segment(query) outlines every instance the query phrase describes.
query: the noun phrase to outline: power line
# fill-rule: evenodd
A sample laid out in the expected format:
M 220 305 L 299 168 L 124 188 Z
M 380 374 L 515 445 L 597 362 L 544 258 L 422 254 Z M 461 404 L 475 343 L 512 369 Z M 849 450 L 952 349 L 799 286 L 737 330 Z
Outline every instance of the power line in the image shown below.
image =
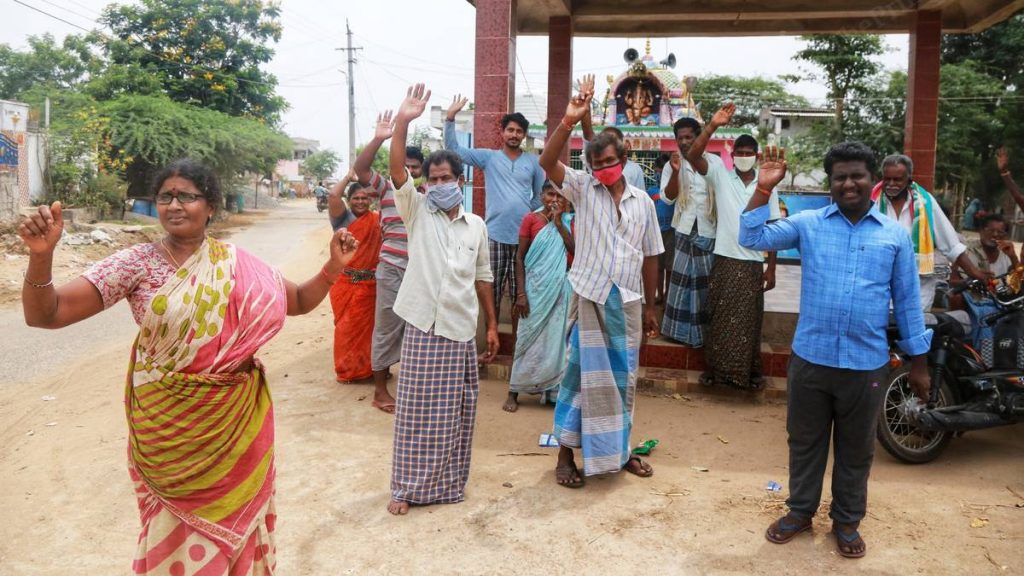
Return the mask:
M 91 30 L 62 18 L 19 0 L 12 0 L 16 3 L 54 19 L 86 32 L 91 32 Z
M 44 3 L 69 13 L 89 21 L 91 23 L 96 24 L 95 19 L 89 16 L 84 15 L 68 8 L 55 3 L 49 0 L 38 0 Z

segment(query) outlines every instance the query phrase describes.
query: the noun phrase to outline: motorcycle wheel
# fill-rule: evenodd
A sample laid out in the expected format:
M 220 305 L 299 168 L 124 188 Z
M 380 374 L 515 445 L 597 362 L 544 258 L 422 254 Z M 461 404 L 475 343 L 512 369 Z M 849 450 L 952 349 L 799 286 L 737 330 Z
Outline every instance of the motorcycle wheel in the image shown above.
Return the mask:
M 954 433 L 950 431 L 925 431 L 912 424 L 900 410 L 900 406 L 913 395 L 909 383 L 910 366 L 904 366 L 891 372 L 887 380 L 884 398 L 879 416 L 876 435 L 879 442 L 886 451 L 902 462 L 916 464 L 927 463 L 938 457 L 950 441 Z M 954 394 L 944 378 L 939 384 L 937 407 L 951 405 L 954 401 Z

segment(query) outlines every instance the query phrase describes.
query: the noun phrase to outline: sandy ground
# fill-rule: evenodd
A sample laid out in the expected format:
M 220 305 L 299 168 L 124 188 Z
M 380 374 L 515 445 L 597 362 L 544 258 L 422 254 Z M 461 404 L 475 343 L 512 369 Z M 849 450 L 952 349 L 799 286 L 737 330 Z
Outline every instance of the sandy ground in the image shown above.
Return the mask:
M 837 556 L 825 514 L 819 515 L 815 531 L 781 547 L 764 541 L 763 530 L 782 511 L 781 496 L 770 496 L 764 488 L 769 479 L 788 484 L 784 404 L 747 403 L 697 395 L 683 400 L 649 396 L 638 397 L 634 440 L 661 439 L 650 460 L 657 472 L 648 480 L 623 474 L 590 479 L 585 489 L 570 490 L 554 485 L 555 450 L 537 447 L 538 435 L 551 427 L 551 409 L 528 399 L 516 415 L 499 410 L 506 389 L 500 381 L 482 381 L 471 478 L 465 503 L 412 509 L 407 518 L 386 514 L 393 419 L 370 407 L 371 386 L 335 384 L 332 373 L 330 308 L 326 301 L 315 313 L 288 321 L 283 332 L 263 350 L 276 406 L 278 470 L 278 565 L 280 574 L 618 574 L 627 572 L 681 574 L 859 573 L 866 574 L 1024 574 L 1024 467 L 1024 436 L 1020 427 L 977 432 L 955 441 L 938 461 L 921 467 L 898 464 L 879 448 L 870 486 L 869 513 L 861 528 L 869 547 L 868 557 L 854 562 Z M 123 304 L 105 314 L 114 326 L 94 325 L 94 337 L 77 341 L 82 351 L 63 364 L 49 359 L 46 347 L 4 362 L 50 361 L 54 366 L 33 378 L 0 382 L 0 503 L 6 520 L 0 527 L 0 574 L 127 574 L 139 526 L 126 466 L 122 376 L 130 339 L 123 322 L 128 310 Z M 317 271 L 328 235 L 310 204 L 295 203 L 235 237 L 235 241 L 282 268 L 288 277 L 300 279 Z M 5 349 L 11 340 L 36 331 L 14 325 L 5 327 Z M 45 342 L 65 340 L 67 332 L 46 333 Z

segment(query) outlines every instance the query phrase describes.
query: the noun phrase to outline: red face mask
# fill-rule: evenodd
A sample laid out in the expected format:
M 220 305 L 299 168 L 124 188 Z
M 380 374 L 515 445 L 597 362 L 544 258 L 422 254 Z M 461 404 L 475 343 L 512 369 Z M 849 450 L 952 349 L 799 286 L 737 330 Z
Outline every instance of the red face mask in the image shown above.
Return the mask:
M 604 185 L 608 187 L 614 184 L 622 177 L 623 167 L 621 162 L 613 165 L 598 169 L 593 170 L 593 175 Z

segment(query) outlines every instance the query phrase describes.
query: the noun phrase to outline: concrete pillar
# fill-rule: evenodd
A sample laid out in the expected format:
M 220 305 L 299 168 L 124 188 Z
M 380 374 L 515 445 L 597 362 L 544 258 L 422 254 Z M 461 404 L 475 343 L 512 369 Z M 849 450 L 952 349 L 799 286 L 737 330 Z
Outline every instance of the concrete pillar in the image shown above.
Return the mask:
M 913 16 L 910 30 L 907 105 L 904 145 L 904 153 L 911 157 L 914 163 L 914 180 L 929 191 L 933 190 L 935 177 L 938 103 L 940 79 L 941 25 L 941 12 L 936 10 L 919 10 Z
M 500 148 L 502 144 L 500 136 L 500 117 L 513 109 L 515 88 L 516 39 L 516 14 L 517 0 L 476 0 L 476 26 L 475 65 L 473 143 L 474 147 L 491 148 Z M 486 207 L 483 171 L 475 169 L 473 191 L 473 212 L 484 217 Z
M 572 95 L 572 43 L 573 31 L 572 20 L 569 15 L 549 18 L 549 63 L 548 86 L 547 115 L 547 134 L 549 138 L 564 116 L 565 110 Z M 561 154 L 562 163 L 569 165 L 569 149 L 567 145 Z

